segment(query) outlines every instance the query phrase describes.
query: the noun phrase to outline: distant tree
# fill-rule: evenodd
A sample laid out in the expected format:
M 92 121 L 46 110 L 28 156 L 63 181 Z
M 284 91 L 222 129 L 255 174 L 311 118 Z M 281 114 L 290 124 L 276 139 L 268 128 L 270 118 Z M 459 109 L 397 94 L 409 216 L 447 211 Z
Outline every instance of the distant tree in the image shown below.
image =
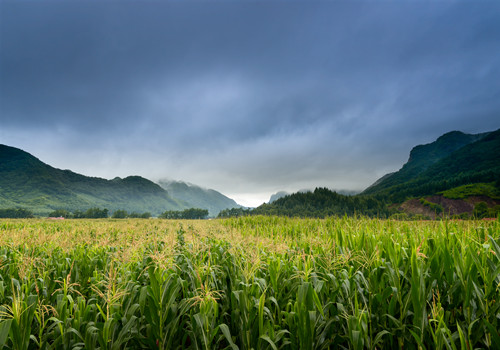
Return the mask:
M 207 218 L 209 213 L 207 209 L 194 208 L 190 208 L 182 211 L 166 211 L 159 216 L 160 218 L 169 219 L 205 219 Z
M 220 211 L 217 217 L 219 218 L 238 217 L 243 216 L 247 216 L 251 214 L 251 210 L 250 209 L 238 208 L 233 208 L 229 209 L 225 209 Z
M 181 217 L 184 219 L 203 219 L 207 218 L 209 213 L 208 210 L 204 209 L 196 208 L 189 208 L 191 209 L 187 209 L 182 212 Z
M 500 215 L 500 205 L 497 205 L 492 208 L 489 208 L 488 211 L 488 217 L 493 218 L 498 218 Z
M 483 218 L 488 216 L 488 208 L 487 203 L 483 202 L 480 202 L 475 205 L 473 213 L 476 218 Z
M 84 212 L 77 210 L 73 213 L 74 218 L 95 218 L 93 219 L 100 218 L 107 218 L 108 216 L 108 209 L 93 208 L 89 208 L 91 209 L 88 209 Z
M 146 219 L 151 217 L 152 216 L 150 212 L 141 213 L 133 212 L 128 215 L 129 218 L 142 218 Z
M 32 218 L 34 217 L 32 211 L 22 208 L 8 208 L 6 209 L 0 209 L 0 218 Z
M 159 218 L 168 219 L 181 219 L 181 211 L 166 211 L 160 215 Z
M 115 210 L 112 215 L 112 218 L 119 219 L 124 219 L 128 217 L 128 215 L 127 211 L 123 210 Z
M 85 213 L 83 211 L 79 210 L 75 210 L 73 213 L 73 218 L 77 219 L 84 218 Z
M 72 218 L 73 216 L 73 214 L 67 210 L 61 209 L 57 209 L 48 214 L 48 217 L 57 217 Z

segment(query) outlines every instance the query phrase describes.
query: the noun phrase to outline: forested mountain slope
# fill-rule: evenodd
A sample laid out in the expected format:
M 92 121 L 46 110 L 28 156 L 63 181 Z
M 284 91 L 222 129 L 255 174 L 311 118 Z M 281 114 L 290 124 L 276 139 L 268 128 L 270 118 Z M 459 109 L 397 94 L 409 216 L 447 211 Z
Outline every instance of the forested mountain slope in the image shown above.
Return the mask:
M 500 129 L 492 132 L 474 135 L 469 135 L 458 132 L 447 133 L 431 144 L 415 147 L 410 154 L 410 159 L 399 171 L 388 176 L 366 189 L 362 194 L 374 194 L 388 196 L 391 201 L 399 202 L 411 197 L 430 195 L 466 184 L 495 182 L 500 178 Z
M 188 207 L 185 203 L 174 199 L 160 186 L 142 177 L 134 176 L 109 180 L 81 175 L 68 170 L 62 170 L 51 167 L 30 154 L 14 147 L 0 145 L 0 208 L 23 207 L 31 210 L 38 214 L 46 214 L 55 209 L 78 210 L 84 210 L 90 207 L 98 207 L 107 208 L 111 211 L 119 209 L 130 211 L 143 212 L 147 211 L 155 215 L 167 210 L 178 210 Z

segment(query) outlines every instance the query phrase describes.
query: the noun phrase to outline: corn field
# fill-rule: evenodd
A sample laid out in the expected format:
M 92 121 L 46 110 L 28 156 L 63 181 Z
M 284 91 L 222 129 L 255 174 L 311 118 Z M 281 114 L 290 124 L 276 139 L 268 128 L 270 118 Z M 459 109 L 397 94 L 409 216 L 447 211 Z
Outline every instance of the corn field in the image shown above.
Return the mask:
M 0 226 L 0 349 L 347 349 L 500 349 L 500 221 L 438 221 L 406 222 L 357 218 L 295 219 L 272 217 L 249 217 L 218 220 L 194 221 L 158 220 L 1 220 Z

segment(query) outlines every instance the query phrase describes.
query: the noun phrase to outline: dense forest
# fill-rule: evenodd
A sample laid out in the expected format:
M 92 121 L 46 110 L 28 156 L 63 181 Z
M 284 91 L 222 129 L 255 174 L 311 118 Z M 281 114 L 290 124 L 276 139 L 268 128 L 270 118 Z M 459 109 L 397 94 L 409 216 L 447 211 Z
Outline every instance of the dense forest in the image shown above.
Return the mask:
M 326 188 L 316 188 L 313 192 L 297 193 L 281 198 L 271 203 L 262 205 L 252 210 L 252 215 L 281 215 L 293 217 L 319 217 L 353 215 L 362 215 L 374 217 L 387 217 L 392 213 L 383 197 L 367 196 L 348 196 L 339 194 Z
M 383 196 L 349 196 L 340 194 L 326 188 L 317 188 L 311 192 L 300 192 L 285 196 L 276 200 L 271 203 L 264 204 L 254 209 L 233 208 L 221 211 L 219 215 L 220 218 L 254 215 L 273 215 L 293 217 L 312 217 L 323 218 L 329 216 L 360 215 L 364 216 L 385 218 L 396 212 L 394 209 L 390 209 L 389 204 Z
M 168 219 L 205 219 L 209 216 L 209 211 L 207 209 L 193 208 L 189 208 L 191 209 L 187 209 L 180 211 L 166 211 L 159 216 L 159 218 Z
M 7 208 L 5 209 L 0 209 L 0 218 L 32 218 L 34 213 L 30 210 L 22 208 Z

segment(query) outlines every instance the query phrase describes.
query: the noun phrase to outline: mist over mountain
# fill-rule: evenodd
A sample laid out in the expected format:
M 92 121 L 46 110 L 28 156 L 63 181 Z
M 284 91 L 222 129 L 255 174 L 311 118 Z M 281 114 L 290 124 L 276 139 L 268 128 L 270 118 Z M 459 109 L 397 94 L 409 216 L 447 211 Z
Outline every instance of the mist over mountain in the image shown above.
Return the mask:
M 209 216 L 217 216 L 220 211 L 229 208 L 237 208 L 242 207 L 232 199 L 215 190 L 203 188 L 199 186 L 181 181 L 167 180 L 159 180 L 158 184 L 168 192 L 170 196 L 191 206 L 189 207 L 207 209 L 209 212 Z
M 279 199 L 291 194 L 291 193 L 284 191 L 280 191 L 271 195 L 269 200 L 268 203 L 272 203 Z
M 54 210 L 61 209 L 70 211 L 85 210 L 91 207 L 107 208 L 112 212 L 116 210 L 125 210 L 129 212 L 149 212 L 155 216 L 167 210 L 180 210 L 195 207 L 209 210 L 211 216 L 217 215 L 219 207 L 238 207 L 234 201 L 215 191 L 177 182 L 166 185 L 172 193 L 154 182 L 139 176 L 117 177 L 111 180 L 95 177 L 90 177 L 75 173 L 69 170 L 61 170 L 44 163 L 37 158 L 22 150 L 4 145 L 0 145 L 0 208 L 15 208 L 20 207 L 27 208 L 39 215 L 46 215 Z

